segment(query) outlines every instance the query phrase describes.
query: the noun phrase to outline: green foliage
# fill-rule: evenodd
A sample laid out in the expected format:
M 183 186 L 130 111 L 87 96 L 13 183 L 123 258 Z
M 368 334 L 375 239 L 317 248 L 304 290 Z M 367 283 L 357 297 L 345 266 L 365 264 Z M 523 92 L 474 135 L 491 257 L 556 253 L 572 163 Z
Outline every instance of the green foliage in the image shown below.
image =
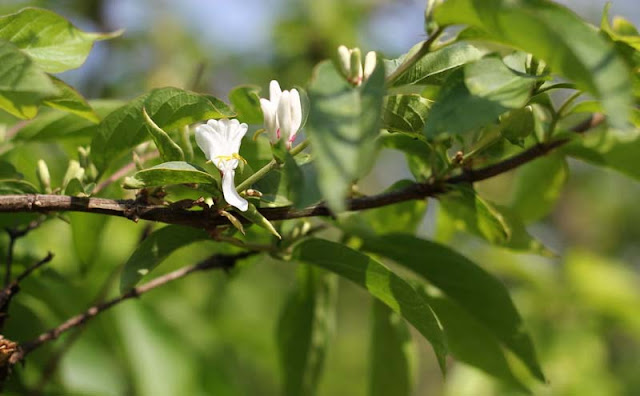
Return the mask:
M 400 316 L 378 300 L 374 300 L 372 304 L 372 319 L 371 350 L 369 360 L 370 364 L 369 383 L 369 395 L 376 396 L 411 396 L 414 385 L 415 347 L 407 324 Z
M 38 193 L 38 189 L 32 184 L 23 180 L 19 180 L 5 179 L 0 181 L 0 195 L 23 194 L 34 194 Z
M 60 141 L 68 139 L 90 142 L 91 137 L 96 133 L 98 126 L 84 117 L 74 114 L 53 111 L 41 114 L 26 126 L 20 129 L 13 139 L 17 141 L 34 142 Z M 122 102 L 118 100 L 91 100 L 90 106 L 100 118 L 103 118 L 117 108 L 122 106 Z
M 211 238 L 206 231 L 192 228 L 174 225 L 170 225 L 157 230 L 148 236 L 137 248 L 124 265 L 120 278 L 120 291 L 123 293 L 134 287 L 142 279 L 152 271 L 174 251 L 197 241 Z
M 51 11 L 35 8 L 26 8 L 16 13 L 0 17 L 0 39 L 6 40 L 13 43 L 30 57 L 45 71 L 51 73 L 57 73 L 78 67 L 84 63 L 95 41 L 108 39 L 118 36 L 120 32 L 108 34 L 86 33 L 76 28 L 67 20 Z
M 431 105 L 430 101 L 418 95 L 393 95 L 387 97 L 384 106 L 384 111 L 382 115 L 383 128 L 393 132 L 400 132 L 413 133 L 422 131 L 426 122 L 426 119 Z
M 535 1 L 519 0 L 514 1 L 498 0 L 449 0 L 438 5 L 434 12 L 434 18 L 440 25 L 465 24 L 479 29 L 485 34 L 486 39 L 514 46 L 544 60 L 553 71 L 573 81 L 581 88 L 597 97 L 602 102 L 605 112 L 609 115 L 611 124 L 620 127 L 627 125 L 631 106 L 631 91 L 628 83 L 630 75 L 629 71 L 614 52 L 612 47 L 587 24 L 565 8 L 546 0 Z
M 516 173 L 516 178 L 512 198 L 509 206 L 526 222 L 531 222 L 539 220 L 550 213 L 560 195 L 568 177 L 568 166 L 563 156 L 555 154 L 542 158 L 536 160 L 520 168 Z
M 456 134 L 461 134 L 488 124 L 510 109 L 520 108 L 526 104 L 536 82 L 533 78 L 523 77 L 508 68 L 499 58 L 486 58 L 467 65 L 462 69 L 451 74 L 448 79 L 429 115 L 429 122 L 425 125 L 424 132 L 427 137 L 436 137 L 443 133 Z
M 42 102 L 44 104 L 53 108 L 75 114 L 95 123 L 99 122 L 100 119 L 85 98 L 80 95 L 75 89 L 56 77 L 50 76 L 51 80 L 59 93 L 59 94 Z
M 279 351 L 279 357 L 283 373 L 283 395 L 313 395 L 317 393 L 318 386 L 331 336 L 335 325 L 335 312 L 337 285 L 337 278 L 333 275 L 312 267 L 301 265 L 298 270 L 298 282 L 296 288 L 291 292 L 286 301 L 280 316 L 276 332 Z
M 640 156 L 640 135 L 636 133 L 629 135 L 624 135 L 613 130 L 605 130 L 603 129 L 584 136 L 575 140 L 561 150 L 571 156 L 588 162 L 597 165 L 611 168 L 621 172 L 626 175 L 635 179 L 640 179 L 640 169 L 637 165 L 638 154 Z
M 175 143 L 169 136 L 169 135 L 154 123 L 154 122 L 149 116 L 143 107 L 143 117 L 148 127 L 148 131 L 150 134 L 157 147 L 161 157 L 165 161 L 184 161 L 184 154 L 180 146 Z
M 31 118 L 36 115 L 38 106 L 43 99 L 58 94 L 57 88 L 47 75 L 34 64 L 33 60 L 23 53 L 14 45 L 5 41 L 0 41 L 0 81 L 0 108 L 19 118 Z
M 170 87 L 156 89 L 135 99 L 112 112 L 103 119 L 91 144 L 91 149 L 93 160 L 100 171 L 104 171 L 110 162 L 127 150 L 146 140 L 148 135 L 147 128 L 143 115 L 143 107 L 158 127 L 168 130 L 179 128 L 204 119 L 228 117 L 235 115 L 225 104 L 215 99 L 179 89 Z
M 496 335 L 501 342 L 525 363 L 533 375 L 542 381 L 546 380 L 535 355 L 530 337 L 522 327 L 522 321 L 504 285 L 490 274 L 463 256 L 445 246 L 408 235 L 398 234 L 389 234 L 382 237 L 365 239 L 364 249 L 387 257 L 419 274 L 457 303 Z
M 251 222 L 259 226 L 278 238 L 281 239 L 281 236 L 271 222 L 264 217 L 257 209 L 255 205 L 249 202 L 248 209 L 243 212 L 239 212 L 240 215 Z
M 42 393 L 272 394 L 278 385 L 285 395 L 341 394 L 408 395 L 443 387 L 453 395 L 466 385 L 475 394 L 531 393 L 535 394 L 638 393 L 640 323 L 634 313 L 640 298 L 633 285 L 639 278 L 632 266 L 638 238 L 637 186 L 566 160 L 570 157 L 615 170 L 639 181 L 640 112 L 632 105 L 640 103 L 640 35 L 630 21 L 604 11 L 599 31 L 562 6 L 547 0 L 429 0 L 424 16 L 428 38 L 397 58 L 360 62 L 365 51 L 354 47 L 345 66 L 344 50 L 339 54 L 342 73 L 330 59 L 338 44 L 350 45 L 378 8 L 362 2 L 331 0 L 290 7 L 290 21 L 278 20 L 276 48 L 257 48 L 248 63 L 219 47 L 211 54 L 172 24 L 162 24 L 170 40 L 139 39 L 147 33 L 135 31 L 108 48 L 109 61 L 62 79 L 51 75 L 81 66 L 94 43 L 120 34 L 85 33 L 52 11 L 30 7 L 0 18 L 0 197 L 0 226 L 16 238 L 0 238 L 0 251 L 17 275 L 52 250 L 57 258 L 30 274 L 13 300 L 2 336 L 23 344 L 108 296 L 119 272 L 121 294 L 132 289 L 162 262 L 168 271 L 195 264 L 211 254 L 240 250 L 244 259 L 209 275 L 201 274 L 148 294 L 149 302 L 95 321 L 61 362 L 61 373 L 43 381 Z M 245 138 L 221 126 L 212 139 L 215 154 L 194 150 L 194 129 L 209 119 L 233 119 L 251 125 Z M 48 375 L 50 364 L 29 354 L 26 365 L 14 367 L 7 391 L 20 394 L 31 391 L 39 374 Z M 300 93 L 300 102 L 280 99 L 272 112 L 262 109 L 260 86 L 275 75 Z M 104 213 L 168 223 L 140 239 L 140 227 L 123 218 L 107 221 Z M 250 202 L 244 212 L 224 201 L 234 189 Z M 150 289 L 203 268 L 197 267 L 152 280 Z M 100 15 L 85 14 L 95 7 L 74 1 L 74 15 L 98 21 Z M 291 126 L 296 142 L 259 135 L 266 128 L 278 136 Z M 432 345 L 436 358 L 422 358 L 420 337 Z M 198 89 L 228 92 L 229 104 Z M 443 386 L 433 375 L 442 372 L 457 365 Z M 87 100 L 80 93 L 127 98 Z M 551 253 L 533 234 L 562 254 Z M 191 80 L 193 61 L 203 61 Z M 371 317 L 361 308 L 372 303 Z M 275 329 L 275 341 L 263 329 Z
M 239 86 L 231 90 L 228 96 L 233 108 L 239 119 L 248 124 L 260 124 L 263 120 L 262 111 L 260 107 L 259 94 L 260 91 L 258 87 L 252 86 Z
M 444 334 L 432 309 L 409 283 L 372 258 L 340 244 L 320 239 L 308 239 L 295 247 L 293 254 L 294 259 L 331 271 L 347 279 L 364 288 L 374 297 L 380 300 L 395 312 L 401 315 L 419 331 L 431 344 L 437 357 L 441 371 L 446 372 L 446 362 L 447 348 Z
M 319 187 L 330 206 L 337 211 L 345 210 L 344 201 L 353 182 L 362 176 L 370 169 L 375 153 L 375 138 L 379 132 L 384 86 L 384 70 L 382 66 L 378 66 L 369 79 L 361 87 L 355 88 L 348 83 L 330 62 L 324 62 L 317 67 L 314 78 L 309 88 L 309 100 L 313 105 L 309 117 L 308 131 L 317 159 L 314 163 L 319 175 Z
M 102 239 L 105 226 L 107 222 L 107 218 L 103 216 L 98 216 L 93 214 L 77 213 L 68 213 L 73 240 L 74 248 L 81 265 L 80 268 L 81 272 L 86 273 L 91 265 L 95 262 L 99 253 L 99 245 Z
M 124 187 L 134 189 L 177 184 L 200 183 L 217 185 L 219 182 L 219 177 L 215 177 L 198 166 L 182 161 L 173 161 L 164 163 L 139 171 L 132 177 L 125 180 Z
M 426 299 L 433 308 L 447 335 L 447 340 L 451 353 L 456 359 L 479 369 L 513 387 L 520 390 L 527 391 L 526 387 L 515 376 L 506 359 L 498 337 L 468 312 L 451 299 L 444 296 L 430 296 L 425 293 Z M 470 332 L 474 337 L 469 337 Z
M 461 42 L 452 44 L 430 53 L 423 57 L 397 80 L 394 82 L 394 86 L 410 84 L 424 84 L 443 83 L 451 73 L 464 65 L 481 59 L 487 52 L 487 51 L 465 42 Z M 405 55 L 397 59 L 385 62 L 386 67 L 386 71 L 389 75 L 401 64 L 407 59 L 414 55 L 422 45 L 421 43 L 415 46 Z

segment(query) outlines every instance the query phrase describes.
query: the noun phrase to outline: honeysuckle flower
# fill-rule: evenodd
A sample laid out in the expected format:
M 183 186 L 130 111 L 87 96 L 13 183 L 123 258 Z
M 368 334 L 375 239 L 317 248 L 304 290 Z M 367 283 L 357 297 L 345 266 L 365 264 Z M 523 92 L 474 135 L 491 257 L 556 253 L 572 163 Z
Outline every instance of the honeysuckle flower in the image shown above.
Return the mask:
M 290 148 L 301 125 L 302 119 L 302 107 L 299 92 L 295 89 L 282 91 L 278 82 L 273 79 L 270 83 L 270 96 L 268 100 L 263 98 L 259 99 L 264 117 L 264 127 L 272 144 L 274 144 L 281 139 L 285 140 L 288 148 Z
M 222 190 L 224 198 L 226 202 L 242 211 L 248 210 L 248 201 L 243 198 L 237 193 L 234 182 L 235 171 L 240 161 L 245 161 L 238 153 L 240 148 L 241 140 L 246 133 L 248 128 L 247 124 L 241 123 L 235 119 L 230 120 L 226 119 L 218 120 L 211 119 L 205 124 L 200 125 L 196 127 L 195 136 L 197 144 L 204 153 L 206 158 L 215 164 L 222 174 Z
M 348 49 L 346 46 L 342 45 L 338 47 L 338 53 L 339 63 L 343 73 L 351 84 L 358 86 L 372 74 L 375 68 L 377 61 L 376 53 L 373 51 L 368 52 L 365 57 L 364 66 L 363 66 L 361 58 L 361 53 L 359 48 Z

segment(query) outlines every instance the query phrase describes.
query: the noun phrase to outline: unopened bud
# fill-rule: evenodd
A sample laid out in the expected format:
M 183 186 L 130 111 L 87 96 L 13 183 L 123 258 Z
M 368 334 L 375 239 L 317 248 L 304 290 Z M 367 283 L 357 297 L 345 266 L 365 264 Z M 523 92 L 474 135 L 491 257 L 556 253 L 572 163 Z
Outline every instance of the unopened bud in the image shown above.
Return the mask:
M 81 167 L 79 162 L 74 160 L 70 160 L 68 168 L 63 179 L 62 188 L 64 190 L 71 180 L 75 178 L 81 182 L 85 172 L 84 168 Z
M 373 72 L 376 66 L 377 60 L 377 56 L 375 52 L 371 51 L 366 54 L 365 58 L 363 74 L 365 80 L 369 78 Z
M 84 168 L 87 168 L 89 164 L 90 160 L 89 158 L 90 148 L 78 147 L 78 156 L 80 165 Z
M 362 81 L 363 75 L 361 53 L 359 48 L 355 48 L 351 50 L 350 65 L 349 78 L 353 83 L 358 84 Z
M 248 189 L 243 193 L 247 196 L 254 197 L 262 197 L 263 195 L 260 191 L 252 189 Z
M 45 193 L 49 194 L 52 192 L 51 185 L 50 175 L 48 167 L 44 160 L 40 159 L 37 163 L 36 174 L 40 184 L 41 188 Z
M 349 50 L 346 46 L 342 45 L 341 44 L 338 48 L 338 53 L 339 63 L 341 70 L 345 76 L 349 76 L 351 60 L 350 61 L 351 55 Z

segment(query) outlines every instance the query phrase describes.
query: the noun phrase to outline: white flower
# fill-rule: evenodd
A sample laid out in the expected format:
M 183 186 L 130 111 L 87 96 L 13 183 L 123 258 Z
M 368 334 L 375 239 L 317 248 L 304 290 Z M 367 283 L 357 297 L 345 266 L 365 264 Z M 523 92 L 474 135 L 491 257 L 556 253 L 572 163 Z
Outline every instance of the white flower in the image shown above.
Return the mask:
M 222 190 L 224 198 L 226 202 L 242 211 L 248 210 L 248 201 L 241 197 L 237 192 L 234 184 L 235 170 L 239 164 L 239 160 L 244 160 L 238 154 L 242 138 L 246 134 L 248 127 L 245 123 L 240 123 L 235 119 L 230 120 L 226 119 L 218 120 L 210 119 L 207 124 L 199 125 L 196 129 L 195 134 L 196 142 L 205 155 L 207 159 L 215 164 L 222 174 Z
M 371 51 L 366 54 L 363 68 L 361 57 L 361 53 L 359 48 L 348 49 L 346 46 L 342 45 L 338 47 L 338 53 L 339 63 L 343 73 L 351 84 L 358 86 L 365 80 L 368 79 L 374 70 L 377 62 L 377 57 L 375 52 Z
M 287 142 L 287 147 L 290 148 L 301 125 L 302 119 L 302 110 L 299 92 L 295 89 L 282 91 L 277 81 L 274 80 L 270 82 L 270 95 L 269 100 L 263 98 L 259 99 L 264 117 L 264 126 L 271 143 L 275 144 L 278 140 L 283 139 Z

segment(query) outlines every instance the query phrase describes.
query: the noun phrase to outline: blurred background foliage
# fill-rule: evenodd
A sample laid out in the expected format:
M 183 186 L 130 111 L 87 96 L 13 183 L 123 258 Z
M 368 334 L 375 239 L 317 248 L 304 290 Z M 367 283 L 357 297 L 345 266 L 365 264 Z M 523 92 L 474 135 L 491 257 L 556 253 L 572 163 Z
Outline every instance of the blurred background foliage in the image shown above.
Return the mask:
M 11 0 L 0 3 L 0 15 L 31 5 L 51 9 L 88 31 L 126 30 L 122 37 L 97 43 L 85 66 L 59 75 L 89 98 L 131 98 L 152 88 L 170 85 L 210 93 L 222 98 L 237 84 L 257 84 L 265 88 L 271 79 L 279 79 L 284 86 L 306 85 L 317 62 L 334 56 L 338 44 L 355 45 L 395 58 L 423 38 L 423 0 L 258 0 L 224 1 L 190 0 L 87 0 L 25 1 Z M 570 160 L 570 172 L 553 210 L 531 226 L 529 230 L 557 254 L 552 258 L 518 254 L 492 246 L 469 235 L 442 232 L 437 201 L 432 200 L 419 234 L 451 243 L 507 283 L 534 341 L 550 384 L 531 384 L 536 395 L 640 395 L 640 244 L 640 184 L 609 170 Z M 140 299 L 121 305 L 94 320 L 61 359 L 56 373 L 43 389 L 43 394 L 122 395 L 277 395 L 280 381 L 277 357 L 275 327 L 285 298 L 295 281 L 295 270 L 289 265 L 261 258 L 259 262 L 249 260 L 231 273 L 202 273 L 161 288 Z M 67 222 L 51 220 L 19 242 L 16 249 L 17 264 L 26 265 L 52 251 L 56 254 L 53 262 L 23 284 L 23 292 L 13 301 L 5 337 L 24 341 L 80 311 L 101 295 L 115 293 L 117 282 L 110 282 L 141 239 L 154 225 L 74 213 L 70 221 L 85 222 L 88 232 L 79 242 L 96 247 L 79 254 Z M 339 282 L 337 328 L 328 356 L 318 395 L 362 395 L 367 393 L 367 382 L 371 299 L 353 284 Z M 420 337 L 413 337 L 418 341 L 415 394 L 470 395 L 511 394 L 509 390 L 475 369 L 454 362 L 448 378 L 443 381 L 429 345 Z M 61 180 L 69 157 L 75 158 L 78 141 L 65 141 L 59 144 L 39 143 L 12 150 L 7 159 L 35 183 L 35 163 L 40 157 L 48 160 L 53 180 Z M 37 387 L 44 367 L 71 335 L 34 353 L 15 373 L 8 390 L 21 394 Z M 385 150 L 365 184 L 367 192 L 379 191 L 399 178 L 410 174 L 401 155 Z M 158 274 L 196 262 L 222 247 L 213 242 L 181 249 L 162 264 Z M 479 184 L 483 196 L 498 203 L 508 203 L 519 175 L 513 172 Z M 602 1 L 561 1 L 597 25 L 603 6 Z M 614 1 L 611 15 L 623 15 L 639 26 L 640 12 L 635 0 Z M 19 215 L 0 215 L 2 226 L 13 224 Z M 0 120 L 4 126 L 16 122 L 4 113 Z M 7 239 L 3 235 L 0 248 L 5 256 Z M 116 185 L 111 196 L 123 194 Z

